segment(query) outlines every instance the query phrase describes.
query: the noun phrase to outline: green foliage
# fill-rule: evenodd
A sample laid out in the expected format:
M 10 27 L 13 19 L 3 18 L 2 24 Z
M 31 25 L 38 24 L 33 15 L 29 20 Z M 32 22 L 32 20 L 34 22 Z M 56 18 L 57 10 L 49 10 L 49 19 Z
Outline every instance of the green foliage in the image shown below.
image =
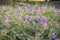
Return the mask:
M 51 40 L 51 37 L 52 33 L 56 33 L 58 39 L 59 37 L 60 39 L 60 25 L 56 25 L 58 24 L 59 21 L 60 23 L 60 12 L 57 11 L 59 15 L 57 16 L 54 15 L 56 11 L 55 10 L 57 9 L 53 8 L 54 9 L 53 12 L 51 7 L 50 9 L 52 10 L 49 10 L 49 8 L 48 6 L 45 10 L 44 7 L 45 9 L 44 5 L 42 9 L 41 8 L 42 11 L 36 12 L 41 9 L 38 9 L 41 7 L 36 4 L 32 6 L 32 9 L 30 5 L 28 5 L 31 9 L 26 10 L 28 9 L 25 10 L 25 8 L 29 8 L 26 6 L 19 6 L 17 10 L 16 7 L 10 7 L 12 6 L 7 7 L 6 5 L 6 7 L 4 6 L 0 11 L 0 40 L 19 40 L 17 39 L 22 40 Z M 43 17 L 42 16 L 46 17 L 48 21 L 47 24 L 48 24 L 48 28 L 44 29 L 42 25 L 44 24 L 42 24 L 39 22 L 39 18 Z M 5 14 L 6 10 L 8 12 L 10 20 L 9 22 L 5 22 L 4 16 L 5 18 Z M 27 15 L 32 17 L 32 22 L 30 23 L 25 21 Z M 19 14 L 18 15 L 18 16 L 15 15 Z M 18 13 L 17 11 L 18 9 Z M 43 11 L 43 10 L 44 10 L 45 11 Z M 21 16 L 21 17 L 20 18 L 20 16 Z M 8 17 L 7 16 L 7 18 L 8 18 Z M 45 27 L 46 26 L 44 26 L 44 27 Z

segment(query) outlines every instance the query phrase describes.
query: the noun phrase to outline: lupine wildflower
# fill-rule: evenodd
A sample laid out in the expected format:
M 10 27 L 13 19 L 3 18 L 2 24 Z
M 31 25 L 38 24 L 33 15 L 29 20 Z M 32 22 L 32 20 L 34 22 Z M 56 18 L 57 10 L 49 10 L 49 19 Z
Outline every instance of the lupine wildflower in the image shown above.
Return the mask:
M 9 12 L 5 12 L 4 18 L 5 22 L 9 22 L 10 20 Z
M 31 23 L 32 22 L 32 18 L 30 16 L 26 18 L 25 21 Z
M 47 18 L 43 17 L 42 16 L 39 20 L 40 23 L 47 23 L 48 22 Z
M 44 29 L 48 29 L 48 23 L 44 23 L 42 26 Z
M 57 37 L 55 33 L 52 33 L 52 40 L 57 40 Z
M 47 18 L 43 17 L 41 17 L 40 20 L 39 20 L 42 25 L 43 28 L 46 29 L 48 28 L 48 22 Z

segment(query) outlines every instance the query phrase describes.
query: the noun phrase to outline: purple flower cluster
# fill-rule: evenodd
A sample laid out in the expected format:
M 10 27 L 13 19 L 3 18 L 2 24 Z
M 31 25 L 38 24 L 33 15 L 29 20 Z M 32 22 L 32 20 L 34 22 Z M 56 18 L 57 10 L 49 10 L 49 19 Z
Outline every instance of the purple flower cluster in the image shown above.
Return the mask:
M 52 33 L 52 40 L 57 40 L 57 37 L 55 33 Z
M 48 22 L 47 18 L 43 17 L 42 16 L 39 20 L 40 23 L 47 23 Z
M 9 12 L 5 12 L 4 18 L 5 22 L 9 22 L 10 21 Z
M 32 22 L 32 18 L 30 16 L 26 18 L 25 21 L 31 23 Z
M 39 21 L 42 25 L 43 28 L 46 29 L 48 28 L 48 23 L 46 22 L 48 22 L 47 18 L 43 17 L 42 16 L 39 20 Z

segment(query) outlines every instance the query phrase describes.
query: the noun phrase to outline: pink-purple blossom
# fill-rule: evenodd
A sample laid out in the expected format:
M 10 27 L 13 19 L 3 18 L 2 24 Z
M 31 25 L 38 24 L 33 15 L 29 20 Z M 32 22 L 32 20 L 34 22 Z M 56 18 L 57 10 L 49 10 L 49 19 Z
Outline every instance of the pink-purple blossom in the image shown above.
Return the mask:
M 46 29 L 48 28 L 48 21 L 46 17 L 41 17 L 39 20 L 39 21 L 42 25 L 43 28 Z
M 44 23 L 42 26 L 44 29 L 48 29 L 48 23 Z
M 52 34 L 51 38 L 52 36 L 52 40 L 57 40 L 57 37 L 55 33 L 52 33 Z
M 32 22 L 32 18 L 30 16 L 26 18 L 25 17 L 25 21 L 31 23 Z
M 4 18 L 5 22 L 9 22 L 10 20 L 9 12 L 5 12 Z
M 39 20 L 40 23 L 47 23 L 48 22 L 47 18 L 43 17 L 42 16 Z

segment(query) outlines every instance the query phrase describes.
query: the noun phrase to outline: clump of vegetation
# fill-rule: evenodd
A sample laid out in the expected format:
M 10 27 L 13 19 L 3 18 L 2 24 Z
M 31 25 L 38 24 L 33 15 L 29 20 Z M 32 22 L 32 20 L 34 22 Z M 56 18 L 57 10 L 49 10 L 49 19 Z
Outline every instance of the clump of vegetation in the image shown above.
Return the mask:
M 40 6 L 36 4 L 35 5 L 31 5 L 19 6 L 14 7 L 10 6 L 2 6 L 2 9 L 0 11 L 0 40 L 56 40 L 60 38 L 60 12 L 58 11 L 57 10 L 55 7 L 48 6 L 50 7 L 44 5 Z

